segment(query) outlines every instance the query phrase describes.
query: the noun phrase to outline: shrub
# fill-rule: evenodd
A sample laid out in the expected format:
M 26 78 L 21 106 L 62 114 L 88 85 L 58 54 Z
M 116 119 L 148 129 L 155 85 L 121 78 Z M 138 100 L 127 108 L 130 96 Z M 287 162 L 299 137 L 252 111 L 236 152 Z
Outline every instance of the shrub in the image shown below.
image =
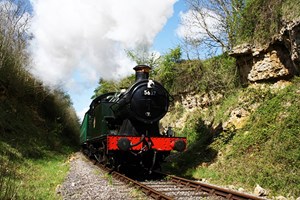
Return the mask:
M 296 19 L 300 17 L 300 10 L 299 6 L 293 6 L 300 3 L 298 0 L 262 0 L 249 0 L 251 1 L 246 1 L 246 5 L 242 13 L 242 17 L 239 26 L 241 27 L 237 35 L 237 43 L 249 42 L 250 43 L 260 43 L 264 44 L 270 41 L 273 35 L 278 34 L 280 29 L 282 25 L 283 20 L 290 21 Z

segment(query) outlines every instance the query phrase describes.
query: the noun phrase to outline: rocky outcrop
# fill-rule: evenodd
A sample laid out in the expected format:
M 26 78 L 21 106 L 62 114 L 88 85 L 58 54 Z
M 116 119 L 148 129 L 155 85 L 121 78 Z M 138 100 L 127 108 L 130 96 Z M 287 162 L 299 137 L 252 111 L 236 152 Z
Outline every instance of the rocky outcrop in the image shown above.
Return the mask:
M 172 111 L 167 113 L 165 117 L 160 121 L 161 123 L 161 127 L 162 127 L 161 131 L 165 132 L 169 126 L 170 127 L 171 127 L 179 129 L 183 128 L 188 117 L 190 113 L 191 113 L 198 109 L 205 110 L 210 106 L 217 103 L 223 98 L 223 94 L 219 93 L 217 93 L 210 91 L 212 92 L 206 93 L 198 94 L 194 92 L 177 94 L 174 98 L 173 104 L 171 109 Z M 210 120 L 209 123 L 207 120 L 207 124 L 210 124 Z
M 256 186 L 254 190 L 254 194 L 258 196 L 267 196 L 268 195 L 268 191 L 261 187 L 260 185 L 256 184 Z
M 239 129 L 243 127 L 245 124 L 250 115 L 250 112 L 243 108 L 236 108 L 231 111 L 229 119 L 222 124 L 222 127 L 224 131 L 229 130 L 235 129 Z
M 300 19 L 294 21 L 285 23 L 279 34 L 273 37 L 271 42 L 263 47 L 259 47 L 254 45 L 247 44 L 243 44 L 238 46 L 233 49 L 230 55 L 236 58 L 237 66 L 239 70 L 242 84 L 247 84 L 253 82 L 273 81 L 274 80 L 286 79 L 300 74 Z
M 224 97 L 223 96 L 223 95 L 219 93 L 210 92 L 208 93 L 198 94 L 192 93 L 188 93 L 180 94 L 175 96 L 175 101 L 179 102 L 184 108 L 188 110 L 192 110 L 195 108 L 204 108 L 212 104 L 213 103 L 217 102 Z

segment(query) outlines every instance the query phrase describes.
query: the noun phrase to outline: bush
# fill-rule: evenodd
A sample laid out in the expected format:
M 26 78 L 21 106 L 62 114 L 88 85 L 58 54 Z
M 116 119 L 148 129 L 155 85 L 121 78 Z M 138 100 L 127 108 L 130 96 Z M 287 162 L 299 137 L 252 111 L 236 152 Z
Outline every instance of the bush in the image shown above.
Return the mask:
M 225 94 L 230 92 L 234 89 L 235 89 L 239 86 L 238 75 L 237 70 L 235 64 L 235 59 L 234 59 L 226 54 L 224 54 L 219 56 L 211 58 L 205 61 L 204 62 L 204 71 L 201 82 L 199 83 L 200 91 L 204 91 L 207 93 L 212 91 Z
M 249 1 L 246 1 L 246 5 L 242 13 L 241 23 L 237 26 L 241 27 L 237 35 L 237 44 L 244 43 L 244 42 L 265 44 L 271 40 L 274 35 L 279 33 L 280 28 L 282 28 L 282 24 L 283 20 L 290 21 L 296 19 L 300 17 L 300 10 L 299 6 L 293 6 L 299 4 L 298 0 L 262 0 L 253 0 Z
M 159 73 L 154 78 L 160 81 L 172 95 L 176 95 L 182 93 L 194 92 L 199 93 L 217 92 L 218 93 L 228 93 L 235 88 L 239 86 L 238 77 L 235 65 L 235 59 L 231 58 L 226 54 L 224 54 L 219 56 L 208 59 L 204 61 L 197 60 L 187 61 L 182 60 L 179 62 L 171 64 L 159 66 L 158 69 Z

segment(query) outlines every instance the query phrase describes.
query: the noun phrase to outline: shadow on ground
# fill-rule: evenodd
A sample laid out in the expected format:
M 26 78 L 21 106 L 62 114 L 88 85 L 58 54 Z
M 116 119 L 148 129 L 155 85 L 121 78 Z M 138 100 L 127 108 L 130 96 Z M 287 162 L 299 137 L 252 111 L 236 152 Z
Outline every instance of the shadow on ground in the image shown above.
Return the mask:
M 210 146 L 213 141 L 220 136 L 223 131 L 222 123 L 218 124 L 218 126 L 213 126 L 213 122 L 209 125 L 205 124 L 205 122 L 200 118 L 197 123 L 196 134 L 196 138 L 193 143 L 188 145 L 188 149 L 182 153 L 173 153 L 168 157 L 167 162 L 162 165 L 162 168 L 165 172 L 188 178 L 192 178 L 192 175 L 187 172 L 191 169 L 194 169 L 200 166 L 204 166 L 214 162 L 218 154 L 218 151 Z

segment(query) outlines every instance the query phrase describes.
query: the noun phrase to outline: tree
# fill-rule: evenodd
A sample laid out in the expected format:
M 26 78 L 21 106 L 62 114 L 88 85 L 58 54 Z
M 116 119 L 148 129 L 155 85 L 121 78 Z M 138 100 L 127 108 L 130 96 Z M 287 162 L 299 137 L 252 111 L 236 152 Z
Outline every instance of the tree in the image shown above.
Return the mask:
M 176 64 L 180 62 L 181 60 L 181 51 L 180 47 L 177 47 L 173 49 L 170 49 L 170 52 L 163 56 L 161 64 L 157 70 L 158 71 L 157 74 L 162 84 L 169 90 L 172 88 L 174 80 L 174 74 L 176 73 L 175 68 Z
M 24 51 L 26 47 L 29 35 L 28 32 L 30 16 L 26 11 L 26 4 L 22 1 L 7 0 L 0 2 L 0 68 L 4 66 L 8 66 L 12 67 L 19 66 L 25 66 L 28 60 L 28 55 Z M 15 57 L 10 57 L 13 55 Z
M 158 66 L 160 61 L 160 57 L 158 53 L 156 52 L 150 52 L 149 47 L 145 45 L 139 45 L 138 47 L 134 49 L 126 50 L 125 51 L 128 57 L 138 65 L 144 64 L 145 65 L 149 65 L 149 66 L 154 68 Z
M 25 1 L 19 0 L 6 0 L 4 1 L 0 1 L 0 86 L 7 88 L 7 90 L 11 92 L 14 90 L 18 91 L 17 95 L 20 97 L 29 96 L 28 94 L 33 90 L 35 85 L 38 90 L 40 88 L 40 84 L 27 72 L 30 61 L 30 58 L 27 49 L 30 36 L 28 29 L 29 29 L 30 16 L 27 12 L 27 9 Z
M 239 25 L 239 21 L 242 17 L 241 13 L 243 8 L 244 8 L 245 0 L 186 0 L 189 7 L 189 11 L 182 16 L 182 28 L 179 33 L 183 39 L 183 42 L 189 46 L 197 49 L 200 47 L 205 47 L 211 53 L 215 53 L 217 49 L 221 48 L 223 52 L 230 50 L 235 44 L 235 36 L 237 33 Z
M 102 78 L 100 78 L 99 82 L 99 86 L 94 90 L 94 94 L 91 98 L 91 99 L 95 99 L 96 97 L 101 95 L 102 94 L 110 92 L 116 92 L 118 91 L 118 87 L 116 82 L 112 80 L 105 80 Z

